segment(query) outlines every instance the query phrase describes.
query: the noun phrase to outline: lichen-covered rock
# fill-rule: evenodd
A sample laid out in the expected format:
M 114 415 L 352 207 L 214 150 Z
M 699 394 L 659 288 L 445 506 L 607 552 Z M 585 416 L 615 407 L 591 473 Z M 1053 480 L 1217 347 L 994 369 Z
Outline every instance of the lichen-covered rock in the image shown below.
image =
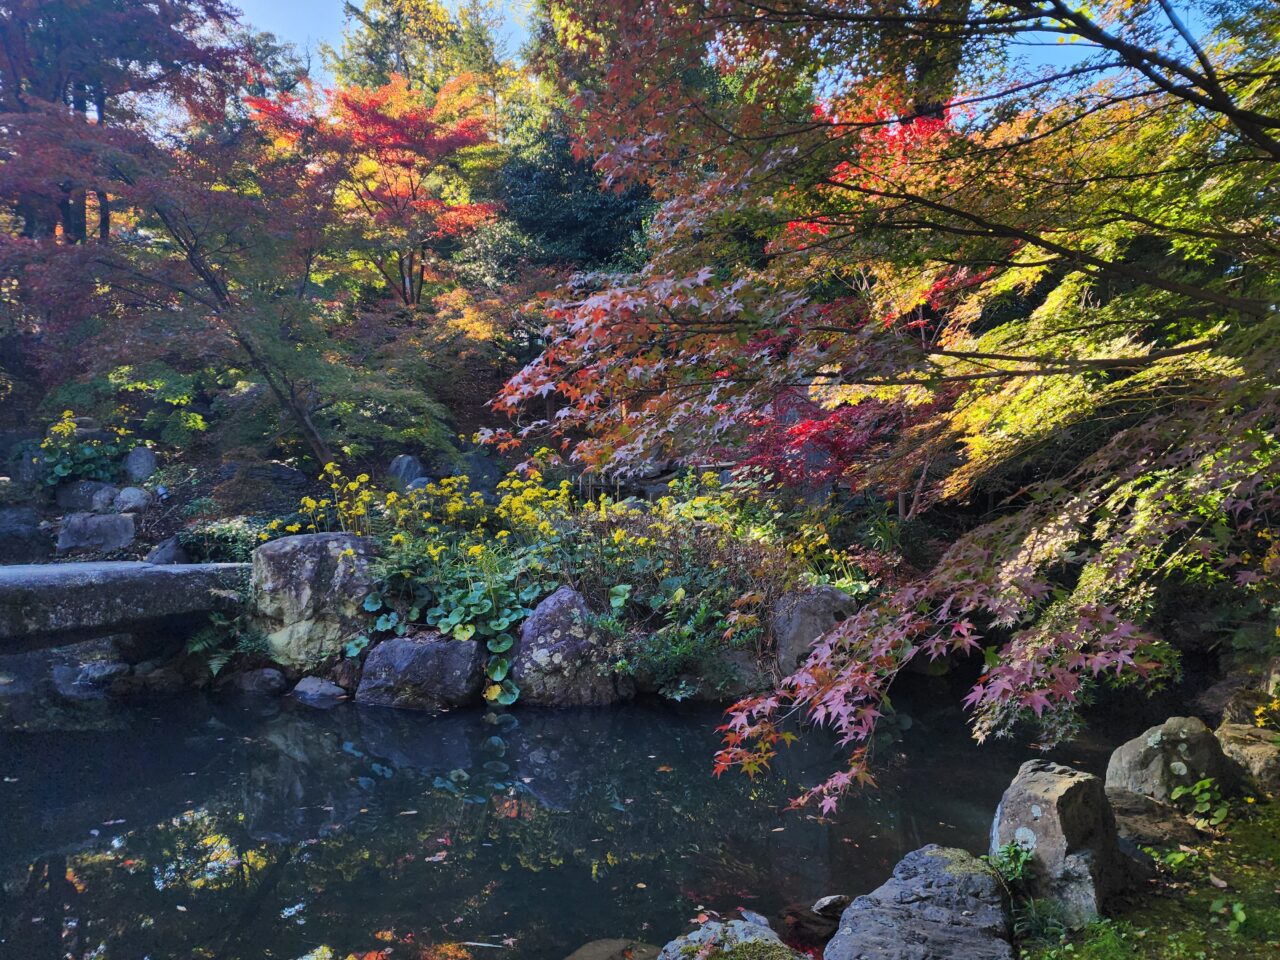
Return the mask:
M 153 499 L 151 493 L 142 487 L 130 486 L 122 489 L 114 497 L 112 501 L 112 509 L 119 513 L 142 512 L 150 506 Z
M 611 704 L 630 695 L 628 685 L 615 677 L 611 669 L 611 657 L 605 638 L 591 626 L 590 612 L 582 595 L 568 587 L 561 587 L 539 604 L 523 624 L 520 643 L 512 662 L 511 677 L 520 690 L 520 703 L 556 706 L 594 706 Z
M 839 917 L 852 901 L 851 896 L 840 894 L 822 897 L 811 906 L 811 912 L 821 917 Z
M 1138 845 L 1163 847 L 1197 843 L 1203 839 L 1199 833 L 1182 811 L 1171 805 L 1131 791 L 1115 788 L 1107 788 L 1106 793 L 1115 818 L 1118 836 Z
M 751 651 L 727 649 L 704 661 L 700 675 L 689 675 L 681 678 L 693 691 L 692 700 L 715 702 L 732 701 L 771 688 L 773 684 L 773 677 L 763 669 Z
M 719 960 L 797 960 L 800 956 L 784 945 L 776 933 L 768 926 L 741 920 L 731 920 L 726 922 L 710 921 L 691 932 L 667 943 L 658 956 L 658 960 L 688 960 L 692 957 Z
M 110 553 L 130 545 L 135 537 L 135 524 L 133 516 L 128 514 L 110 515 L 101 515 L 93 513 L 72 513 L 63 518 L 56 545 L 59 554 L 74 551 L 91 551 L 101 553 Z
M 143 446 L 136 446 L 125 457 L 122 465 L 126 476 L 134 483 L 140 483 L 148 479 L 156 472 L 158 465 L 157 456 L 150 448 Z
M 1227 723 L 1220 727 L 1215 734 L 1225 755 L 1245 770 L 1260 789 L 1269 792 L 1280 792 L 1280 735 L 1274 730 L 1263 729 L 1254 725 Z
M 823 952 L 824 960 L 1012 960 L 1013 954 L 1002 886 L 992 870 L 966 851 L 931 844 L 907 855 L 894 869 L 892 878 L 871 893 L 855 899 L 843 913 L 838 930 Z
M 355 699 L 357 703 L 439 712 L 474 702 L 478 697 L 483 676 L 484 649 L 478 642 L 452 640 L 434 632 L 412 636 L 393 638 L 378 644 L 367 657 Z
M 102 481 L 83 480 L 66 483 L 59 486 L 55 494 L 55 501 L 58 507 L 71 512 L 99 509 L 94 504 L 105 501 L 105 505 L 100 509 L 107 509 L 118 490 L 114 485 Z
M 783 675 L 791 674 L 808 656 L 815 640 L 857 611 L 857 604 L 852 598 L 834 586 L 822 585 L 805 591 L 786 595 L 775 604 L 770 617 L 770 628 L 776 643 L 778 668 Z
M 1050 899 L 1059 904 L 1072 926 L 1081 926 L 1100 915 L 1120 892 L 1126 889 L 1134 878 L 1129 862 L 1120 849 L 1115 819 L 1102 782 L 1097 776 L 1044 760 L 1026 761 L 1002 797 L 992 825 L 991 854 L 1006 844 L 1016 843 L 1033 853 L 1028 888 L 1033 897 Z
M 309 676 L 301 679 L 295 686 L 291 692 L 291 696 L 300 701 L 309 705 L 319 707 L 326 707 L 333 706 L 347 698 L 347 692 L 341 687 L 331 681 L 315 676 Z
M 1198 718 L 1174 717 L 1120 746 L 1111 754 L 1106 775 L 1106 788 L 1127 790 L 1167 802 L 1176 786 L 1189 786 L 1204 778 L 1214 778 L 1224 794 L 1237 790 L 1241 782 L 1241 772 L 1237 765 L 1226 757 L 1211 730 Z
M 292 536 L 266 543 L 255 550 L 252 562 L 251 604 L 254 625 L 265 634 L 271 658 L 286 665 L 309 666 L 337 653 L 345 642 L 363 630 L 367 616 L 360 607 L 373 585 L 369 567 L 374 547 L 364 538 L 347 534 L 327 533 Z

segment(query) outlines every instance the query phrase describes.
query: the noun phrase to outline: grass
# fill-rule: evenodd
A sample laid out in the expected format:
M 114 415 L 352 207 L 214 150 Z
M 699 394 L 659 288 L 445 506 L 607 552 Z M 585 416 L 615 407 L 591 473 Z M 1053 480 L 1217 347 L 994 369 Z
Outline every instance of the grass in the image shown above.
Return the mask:
M 1152 895 L 1118 913 L 1113 919 L 1096 922 L 1074 937 L 1054 945 L 1022 949 L 1023 960 L 1264 960 L 1280 959 L 1280 802 L 1275 800 L 1247 807 L 1241 818 L 1228 824 L 1221 838 L 1205 845 L 1190 865 L 1163 876 Z M 1244 919 L 1238 922 L 1237 904 Z

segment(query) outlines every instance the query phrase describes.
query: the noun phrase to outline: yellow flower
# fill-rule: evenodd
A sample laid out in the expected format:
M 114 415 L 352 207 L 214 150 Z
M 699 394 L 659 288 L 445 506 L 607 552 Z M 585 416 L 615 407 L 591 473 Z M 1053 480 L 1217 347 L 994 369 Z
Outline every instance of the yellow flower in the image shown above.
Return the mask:
M 485 551 L 483 544 L 477 544 L 469 548 L 467 552 L 470 557 L 479 557 L 483 555 Z
M 1246 796 L 1244 799 L 1247 804 L 1252 804 L 1256 803 L 1256 798 L 1252 796 Z
M 296 522 L 291 524 L 290 524 L 285 527 L 286 532 L 293 533 L 298 533 L 301 529 L 301 524 Z
M 391 546 L 404 546 L 407 542 L 407 537 L 402 533 L 395 533 L 390 539 Z

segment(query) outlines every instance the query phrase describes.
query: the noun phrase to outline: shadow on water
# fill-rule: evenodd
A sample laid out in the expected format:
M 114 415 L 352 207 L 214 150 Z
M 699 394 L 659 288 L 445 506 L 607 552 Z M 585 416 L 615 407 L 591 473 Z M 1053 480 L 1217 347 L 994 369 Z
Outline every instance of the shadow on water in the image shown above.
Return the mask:
M 472 711 L 440 717 L 348 706 L 320 712 L 288 701 L 254 706 L 193 702 L 114 715 L 112 729 L 0 735 L 4 837 L 0 850 L 0 956 L 7 958 L 339 958 L 393 948 L 392 957 L 464 957 L 456 942 L 490 943 L 503 949 L 465 948 L 478 956 L 562 959 L 588 940 L 628 936 L 659 944 L 682 931 L 700 910 L 732 914 L 742 905 L 780 921 L 788 907 L 834 892 L 863 893 L 879 884 L 902 853 L 933 841 L 980 849 L 998 796 L 1027 752 L 1005 744 L 974 746 L 954 712 L 921 713 L 896 742 L 881 751 L 880 789 L 849 801 L 830 823 L 784 810 L 788 799 L 833 767 L 840 754 L 819 736 L 809 736 L 778 758 L 772 775 L 753 782 L 734 774 L 715 781 L 709 772 L 719 714 L 715 709 L 650 705 L 595 710 L 517 711 L 500 717 Z

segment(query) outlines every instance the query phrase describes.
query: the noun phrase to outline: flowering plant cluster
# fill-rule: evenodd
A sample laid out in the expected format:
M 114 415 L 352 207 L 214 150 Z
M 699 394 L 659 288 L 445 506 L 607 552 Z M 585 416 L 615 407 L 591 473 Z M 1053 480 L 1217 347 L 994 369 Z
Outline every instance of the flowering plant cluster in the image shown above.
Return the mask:
M 138 444 L 128 429 L 122 426 L 105 427 L 100 431 L 101 436 L 79 436 L 75 414 L 71 409 L 63 410 L 60 419 L 51 425 L 40 445 L 40 458 L 44 468 L 44 481 L 49 487 L 70 480 L 89 480 L 110 481 L 117 476 L 121 459 Z
M 369 536 L 379 541 L 378 586 L 364 607 L 376 616 L 371 633 L 403 633 L 419 624 L 460 640 L 483 640 L 489 649 L 487 699 L 511 703 L 520 693 L 510 678 L 509 652 L 534 603 L 563 583 L 576 587 L 600 613 L 597 626 L 617 641 L 617 669 L 645 675 L 657 688 L 681 697 L 710 669 L 709 661 L 728 646 L 762 655 L 768 644 L 766 609 L 789 587 L 824 577 L 823 571 L 850 571 L 831 544 L 831 531 L 818 510 L 788 512 L 770 501 L 764 490 L 754 483 L 723 483 L 717 474 L 690 475 L 671 484 L 670 493 L 652 502 L 604 495 L 582 499 L 569 479 L 551 480 L 545 454 L 501 481 L 490 499 L 471 489 L 467 475 L 451 476 L 405 491 L 375 489 L 366 473 L 349 478 L 333 463 L 323 469 L 330 496 L 302 498 L 297 515 L 272 521 L 260 537 L 333 530 Z M 367 640 L 348 651 L 357 655 Z

